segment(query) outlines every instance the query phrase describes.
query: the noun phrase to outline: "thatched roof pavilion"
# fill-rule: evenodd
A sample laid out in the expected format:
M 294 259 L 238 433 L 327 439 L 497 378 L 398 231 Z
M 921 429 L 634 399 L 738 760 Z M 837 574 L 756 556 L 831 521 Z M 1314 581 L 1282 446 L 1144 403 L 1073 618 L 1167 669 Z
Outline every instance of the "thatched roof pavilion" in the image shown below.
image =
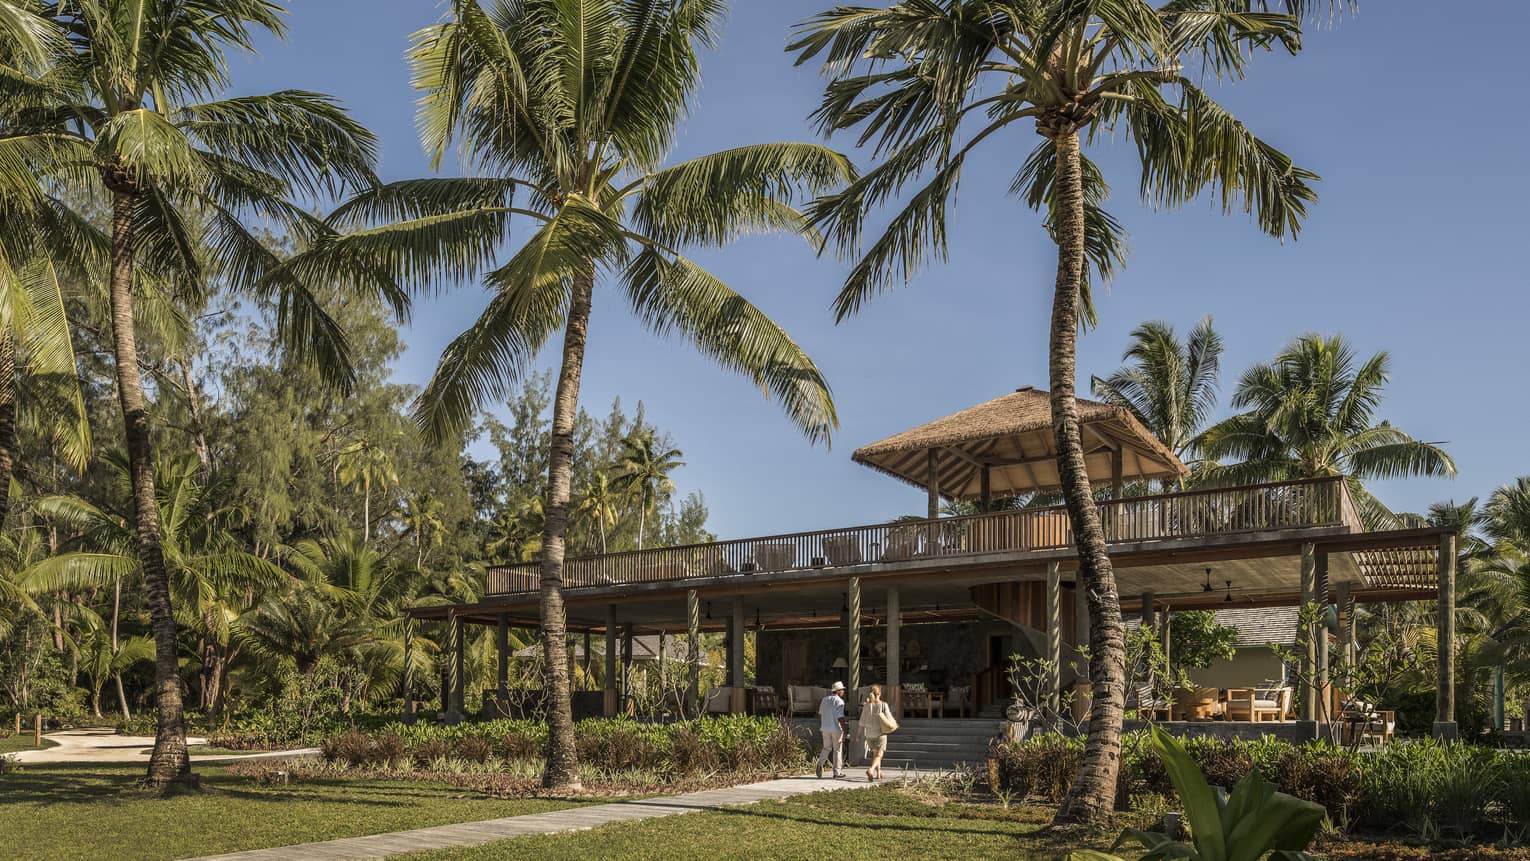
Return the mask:
M 1058 490 L 1059 482 L 1048 391 L 1026 387 L 862 447 L 853 453 L 852 460 L 930 491 L 933 508 L 936 495 L 955 500 L 976 500 Z M 1189 473 L 1189 469 L 1127 410 L 1087 399 L 1077 399 L 1090 482 L 1120 486 L 1124 481 L 1172 481 Z

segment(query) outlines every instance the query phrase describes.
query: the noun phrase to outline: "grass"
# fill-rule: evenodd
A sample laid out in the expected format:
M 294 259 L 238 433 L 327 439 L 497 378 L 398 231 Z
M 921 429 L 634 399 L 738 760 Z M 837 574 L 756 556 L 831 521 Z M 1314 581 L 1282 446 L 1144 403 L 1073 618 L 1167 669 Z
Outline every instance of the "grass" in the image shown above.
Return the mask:
M 42 748 L 38 748 L 33 744 L 34 736 L 32 732 L 23 732 L 23 733 L 0 738 L 0 754 L 11 753 L 41 749 L 57 746 L 57 742 L 44 738 Z
M 833 857 L 866 858 L 1061 859 L 1073 848 L 1107 848 L 1119 831 L 1045 830 L 1052 813 L 1051 808 L 1015 807 L 1006 811 L 996 804 L 943 803 L 938 799 L 920 797 L 917 792 L 886 785 L 873 788 L 818 793 L 724 810 L 608 825 L 589 831 L 521 837 L 475 847 L 404 855 L 410 861 L 489 861 L 512 857 L 554 861 L 561 859 L 607 858 L 715 861 L 719 857 L 754 859 Z
M 67 765 L 19 766 L 0 777 L 0 858 L 83 861 L 154 861 L 355 836 L 569 808 L 578 803 L 546 799 L 499 800 L 441 784 L 378 780 L 309 779 L 287 786 L 265 786 L 215 767 L 198 768 L 203 788 L 158 798 L 135 788 L 143 766 Z

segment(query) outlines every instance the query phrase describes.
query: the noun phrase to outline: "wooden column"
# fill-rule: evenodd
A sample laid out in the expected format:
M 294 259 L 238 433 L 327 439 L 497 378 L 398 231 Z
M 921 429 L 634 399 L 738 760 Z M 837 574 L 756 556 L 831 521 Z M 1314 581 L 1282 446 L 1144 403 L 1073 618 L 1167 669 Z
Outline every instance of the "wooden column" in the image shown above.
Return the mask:
M 1315 556 L 1315 547 L 1311 542 L 1301 545 L 1299 592 L 1299 615 L 1297 644 L 1301 680 L 1299 718 L 1305 721 L 1317 721 L 1317 698 L 1319 693 L 1315 687 L 1315 659 L 1314 636 L 1317 632 L 1300 620 L 1307 612 L 1314 600 L 1316 563 Z
M 1493 673 L 1494 690 L 1493 699 L 1493 726 L 1495 732 L 1504 732 L 1507 728 L 1505 717 L 1505 668 L 1501 665 L 1494 668 Z
M 620 688 L 621 694 L 617 712 L 625 712 L 629 696 L 631 696 L 631 684 L 633 673 L 633 623 L 629 622 L 623 626 L 622 641 L 622 663 L 620 677 Z
M 936 453 L 931 449 L 927 454 L 927 517 L 932 520 L 939 517 L 940 498 L 939 493 L 939 484 Z
M 1166 667 L 1172 670 L 1173 656 L 1171 652 L 1172 626 L 1172 613 L 1169 606 L 1165 605 L 1159 618 L 1159 635 L 1161 647 L 1163 651 Z
M 1318 695 L 1318 720 L 1329 721 L 1335 718 L 1332 707 L 1329 667 L 1329 640 L 1326 622 L 1329 599 L 1329 559 L 1326 551 L 1315 551 L 1314 597 L 1322 613 L 1323 622 L 1319 624 L 1314 632 L 1314 670 Z
M 1455 625 L 1456 535 L 1448 532 L 1440 538 L 1437 561 L 1438 583 L 1437 629 L 1438 633 L 1437 654 L 1438 666 L 1437 689 L 1437 712 L 1432 734 L 1439 739 L 1454 739 L 1458 737 L 1458 729 L 1455 717 L 1455 649 L 1454 645 Z
M 895 715 L 901 718 L 902 710 L 900 681 L 901 665 L 901 609 L 899 592 L 897 586 L 889 586 L 887 593 L 887 616 L 886 649 L 887 675 L 885 697 Z
M 504 613 L 499 613 L 496 620 L 497 684 L 497 690 L 502 698 L 508 688 L 508 684 L 510 653 L 508 639 L 508 615 Z
M 742 598 L 735 598 L 732 603 L 732 613 L 730 623 L 730 637 L 732 644 L 732 662 L 729 667 L 730 686 L 732 687 L 730 712 L 740 714 L 746 711 L 745 641 L 746 631 L 745 606 Z
M 610 603 L 606 610 L 603 694 L 603 711 L 606 716 L 613 716 L 617 713 L 618 699 L 616 686 L 618 677 L 617 670 L 617 628 L 616 605 Z
M 448 665 L 448 712 L 450 717 L 460 720 L 464 715 L 464 638 L 460 619 L 453 610 L 449 615 L 448 626 L 448 642 L 449 646 Z
M 413 723 L 416 718 L 415 700 L 413 694 L 413 645 L 415 620 L 407 611 L 403 617 L 403 660 L 401 690 L 404 703 L 404 714 L 406 723 Z
M 589 683 L 592 679 L 592 663 L 593 659 L 592 650 L 592 636 L 590 631 L 586 629 L 583 636 L 583 641 L 584 659 L 583 664 L 586 683 Z
M 699 679 L 701 655 L 699 624 L 700 618 L 700 605 L 698 591 L 690 588 L 686 593 L 688 651 L 687 655 L 688 673 L 685 701 L 686 713 L 691 716 L 698 714 Z
M 1060 708 L 1061 678 L 1060 582 L 1059 577 L 1060 564 L 1056 561 L 1048 562 L 1046 576 L 1046 630 L 1047 692 L 1048 706 L 1053 714 L 1057 714 Z
M 1340 654 L 1348 675 L 1352 680 L 1355 669 L 1356 656 L 1355 645 L 1355 601 L 1351 591 L 1351 584 L 1347 582 L 1335 584 L 1335 600 L 1338 610 L 1338 636 L 1340 643 Z M 1352 687 L 1352 681 L 1345 686 Z
M 848 585 L 847 604 L 848 608 L 847 631 L 848 635 L 847 650 L 848 676 L 847 686 L 852 693 L 861 683 L 860 676 L 861 664 L 860 660 L 861 642 L 860 620 L 861 608 L 860 577 L 850 577 Z
M 1121 446 L 1116 446 L 1111 449 L 1111 491 L 1112 499 L 1121 499 L 1124 492 L 1124 473 L 1123 452 Z
M 982 511 L 989 511 L 992 501 L 991 484 L 991 467 L 985 463 L 980 470 L 980 500 Z
M 660 713 L 662 714 L 667 696 L 666 654 L 667 648 L 667 632 L 661 630 L 658 636 L 658 646 L 656 656 L 660 696 Z
M 1144 629 L 1156 632 L 1158 629 L 1155 596 L 1153 592 L 1144 592 L 1141 596 L 1141 623 Z

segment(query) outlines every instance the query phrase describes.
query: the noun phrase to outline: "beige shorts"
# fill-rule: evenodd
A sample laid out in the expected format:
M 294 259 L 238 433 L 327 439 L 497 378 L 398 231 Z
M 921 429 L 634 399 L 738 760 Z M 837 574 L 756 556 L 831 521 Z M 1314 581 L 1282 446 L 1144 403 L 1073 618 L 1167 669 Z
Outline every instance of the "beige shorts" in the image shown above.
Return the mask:
M 868 737 L 865 740 L 868 755 L 885 754 L 887 746 L 887 735 Z

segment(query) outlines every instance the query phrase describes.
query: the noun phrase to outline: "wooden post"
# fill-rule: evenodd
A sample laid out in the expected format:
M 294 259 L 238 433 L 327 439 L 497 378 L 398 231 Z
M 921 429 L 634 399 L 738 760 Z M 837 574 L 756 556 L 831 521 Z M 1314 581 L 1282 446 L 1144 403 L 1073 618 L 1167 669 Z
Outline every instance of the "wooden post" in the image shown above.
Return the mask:
M 607 716 L 614 716 L 617 712 L 618 706 L 616 685 L 617 681 L 617 629 L 616 608 L 615 604 L 608 604 L 606 611 L 603 695 L 603 713 Z
M 1332 721 L 1331 688 L 1329 682 L 1329 641 L 1326 621 L 1319 624 L 1314 632 L 1314 663 L 1315 685 L 1318 695 L 1318 720 Z M 1329 559 L 1326 551 L 1316 551 L 1315 556 L 1314 596 L 1325 621 L 1329 600 Z
M 1335 584 L 1335 601 L 1338 611 L 1340 654 L 1346 668 L 1346 673 L 1352 680 L 1355 669 L 1355 601 L 1351 591 L 1351 584 L 1347 582 Z M 1352 687 L 1353 683 L 1349 682 L 1345 687 Z
M 15 719 L 15 735 L 19 736 L 22 730 L 22 717 L 19 709 L 14 715 Z
M 401 691 L 404 704 L 404 715 L 406 723 L 413 723 L 416 718 L 415 702 L 413 696 L 413 662 L 414 618 L 406 611 L 403 617 L 403 662 L 401 684 Z
M 587 683 L 591 682 L 592 678 L 592 663 L 593 659 L 592 652 L 592 636 L 590 630 L 586 629 L 583 636 L 584 664 L 584 675 Z
M 886 638 L 887 684 L 886 699 L 897 717 L 902 718 L 902 709 L 900 681 L 901 665 L 901 609 L 899 592 L 897 586 L 889 586 L 887 594 L 887 629 Z
M 43 717 L 39 711 L 34 717 L 34 747 L 42 748 Z
M 1458 729 L 1455 717 L 1455 668 L 1454 663 L 1456 559 L 1456 534 L 1448 533 L 1440 537 L 1437 560 L 1438 582 L 1437 630 L 1438 634 L 1437 653 L 1438 667 L 1437 690 L 1437 712 L 1432 734 L 1438 739 L 1457 739 Z
M 1506 731 L 1505 710 L 1505 668 L 1501 665 L 1494 668 L 1493 673 L 1494 688 L 1493 711 L 1493 723 L 1495 732 L 1502 732 Z
M 937 462 L 935 451 L 931 449 L 927 453 L 927 518 L 933 520 L 938 518 L 940 502 Z
M 861 608 L 860 577 L 850 577 L 848 587 L 848 618 L 847 622 L 848 632 L 847 654 L 848 666 L 848 678 L 847 685 L 851 694 L 860 686 L 860 675 L 861 665 L 860 661 L 861 641 L 860 620 Z
M 509 665 L 510 660 L 508 615 L 504 613 L 499 613 L 496 620 L 497 682 L 498 696 L 505 697 L 508 687 Z
M 991 467 L 985 463 L 980 470 L 980 501 L 982 510 L 986 511 L 990 510 L 992 500 L 991 487 Z
M 1169 606 L 1165 605 L 1159 619 L 1159 631 L 1160 641 L 1164 656 L 1166 668 L 1172 671 L 1173 655 L 1171 651 L 1172 613 Z
M 689 589 L 686 596 L 687 605 L 688 665 L 688 675 L 685 704 L 688 715 L 695 716 L 698 712 L 699 680 L 701 657 L 699 625 L 700 617 L 700 604 L 697 590 Z
M 1158 629 L 1157 620 L 1155 596 L 1153 592 L 1144 592 L 1141 596 L 1141 623 L 1143 628 L 1156 633 Z
M 462 675 L 464 666 L 462 658 L 462 623 L 453 609 L 448 615 L 447 647 L 447 682 L 444 700 L 447 722 L 454 723 L 463 717 L 463 706 Z
M 1047 564 L 1046 581 L 1046 631 L 1047 688 L 1046 693 L 1048 705 L 1054 715 L 1060 712 L 1061 665 L 1060 572 L 1060 562 L 1052 561 Z
M 1111 448 L 1111 499 L 1121 499 L 1124 492 L 1124 473 L 1123 452 L 1121 447 L 1118 445 Z
M 625 713 L 628 705 L 628 699 L 632 695 L 631 686 L 633 671 L 633 623 L 629 621 L 622 628 L 622 662 L 620 674 L 620 700 L 618 706 L 618 712 Z
M 733 659 L 730 669 L 731 702 L 730 712 L 736 714 L 744 713 L 746 709 L 745 686 L 745 611 L 743 598 L 735 598 L 732 603 L 732 615 L 730 623 Z
M 1316 563 L 1314 545 L 1309 542 L 1301 545 L 1299 592 L 1299 616 L 1297 646 L 1302 678 L 1300 709 L 1298 715 L 1303 721 L 1317 721 L 1317 692 L 1315 684 L 1315 659 L 1314 636 L 1316 632 L 1300 620 L 1307 612 L 1314 599 Z

